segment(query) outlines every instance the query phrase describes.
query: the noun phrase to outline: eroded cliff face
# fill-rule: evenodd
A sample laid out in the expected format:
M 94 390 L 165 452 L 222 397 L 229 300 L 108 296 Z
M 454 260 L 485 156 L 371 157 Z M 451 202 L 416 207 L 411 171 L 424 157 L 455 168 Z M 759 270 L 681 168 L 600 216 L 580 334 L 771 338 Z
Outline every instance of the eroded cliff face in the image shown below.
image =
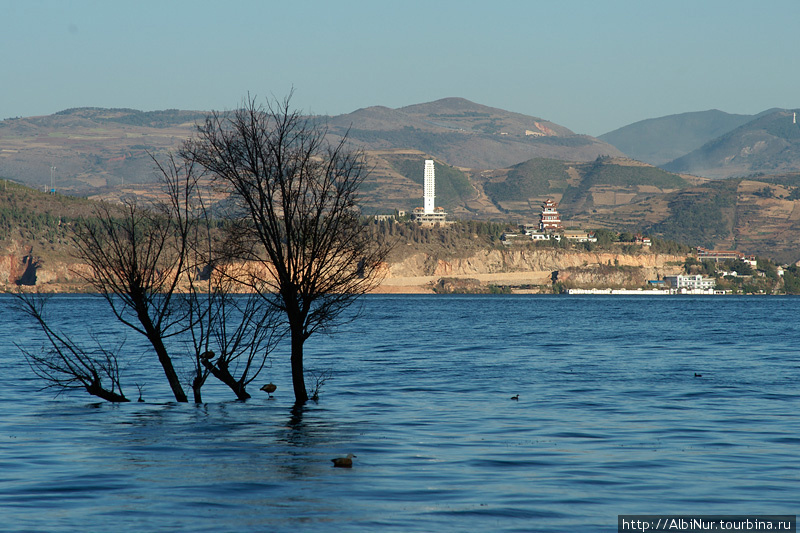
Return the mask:
M 50 292 L 84 290 L 86 285 L 82 275 L 90 274 L 91 270 L 88 265 L 66 261 L 48 260 L 43 260 L 32 247 L 13 241 L 0 252 L 0 290 L 11 290 L 21 287 L 34 287 L 38 290 L 42 290 Z
M 443 258 L 424 253 L 415 253 L 400 261 L 391 262 L 382 269 L 385 279 L 400 278 L 420 278 L 419 285 L 427 285 L 439 278 L 480 278 L 482 284 L 513 285 L 550 285 L 553 272 L 558 272 L 556 280 L 572 287 L 637 287 L 645 285 L 648 280 L 681 273 L 685 256 L 668 255 L 645 252 L 633 255 L 610 252 L 578 252 L 556 249 L 519 250 L 486 249 L 465 257 Z M 91 290 L 85 279 L 92 274 L 89 265 L 65 261 L 43 260 L 29 247 L 13 242 L 0 255 L 0 289 L 13 290 L 21 286 L 29 286 L 36 290 L 47 292 L 70 292 Z M 198 273 L 201 277 L 209 273 Z
M 12 242 L 3 252 L 0 256 L 0 284 L 7 286 L 30 285 L 35 285 L 37 276 L 37 272 L 41 265 L 41 261 L 33 255 L 32 248 L 23 246 L 16 242 Z
M 685 256 L 645 253 L 632 255 L 610 252 L 574 252 L 556 249 L 528 250 L 481 250 L 469 257 L 462 258 L 438 259 L 423 253 L 414 254 L 401 261 L 389 265 L 389 277 L 454 276 L 516 272 L 559 272 L 559 279 L 568 279 L 572 277 L 575 282 L 590 282 L 593 276 L 599 279 L 612 274 L 620 279 L 624 277 L 637 280 L 641 277 L 644 281 L 667 275 L 673 275 L 681 272 Z M 625 277 L 619 274 L 625 271 L 630 272 Z M 630 276 L 633 271 L 637 272 L 636 276 Z M 608 270 L 609 266 L 616 267 Z

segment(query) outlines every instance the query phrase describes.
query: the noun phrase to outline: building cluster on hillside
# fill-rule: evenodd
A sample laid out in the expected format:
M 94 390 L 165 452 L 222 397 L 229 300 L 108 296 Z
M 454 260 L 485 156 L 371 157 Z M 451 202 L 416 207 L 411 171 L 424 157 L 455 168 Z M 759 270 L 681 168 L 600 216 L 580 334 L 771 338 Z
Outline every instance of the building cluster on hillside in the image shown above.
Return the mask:
M 695 273 L 700 268 L 693 268 L 687 260 L 687 274 L 667 276 L 647 282 L 648 289 L 589 289 L 571 288 L 566 290 L 571 294 L 727 294 L 738 290 L 756 276 L 767 277 L 766 271 L 757 271 L 758 262 L 755 256 L 736 251 L 714 250 L 697 247 L 695 258 L 701 262 L 741 261 L 750 266 L 743 271 L 735 264 L 727 264 L 724 271 L 706 265 L 702 265 L 702 272 L 713 272 L 716 276 L 710 277 Z M 517 230 L 508 230 L 501 235 L 501 241 L 504 245 L 509 246 L 538 241 L 569 241 L 577 243 L 594 243 L 599 241 L 594 233 L 576 229 L 566 229 L 555 200 L 547 199 L 542 202 L 538 223 L 520 223 Z M 444 209 L 435 205 L 435 165 L 433 160 L 425 160 L 423 175 L 423 206 L 415 208 L 410 214 L 418 224 L 427 226 L 451 224 Z M 650 238 L 640 234 L 628 235 L 624 240 L 618 240 L 613 243 L 628 253 L 631 246 L 651 247 L 653 243 Z M 375 220 L 390 220 L 407 215 L 404 211 L 397 211 L 395 215 L 376 215 Z M 778 266 L 774 275 L 784 276 L 784 269 Z M 750 268 L 756 271 L 751 275 Z
M 710 260 L 717 262 L 729 260 L 740 260 L 748 264 L 753 268 L 757 268 L 757 259 L 755 255 L 747 255 L 741 252 L 720 250 L 722 251 L 709 250 L 701 247 L 697 247 L 697 257 L 699 261 Z
M 575 242 L 597 242 L 595 234 L 579 230 L 565 230 L 557 208 L 558 204 L 551 199 L 547 199 L 542 205 L 538 224 L 527 223 L 519 225 L 519 232 L 507 231 L 501 237 L 501 241 L 506 245 L 524 242 L 528 240 L 539 241 L 548 241 L 552 240 L 559 241 L 563 238 Z
M 538 224 L 529 223 L 519 224 L 519 232 L 509 231 L 504 233 L 501 237 L 502 242 L 507 245 L 518 244 L 530 239 L 536 241 L 547 241 L 552 240 L 559 241 L 563 238 L 569 241 L 580 243 L 595 243 L 597 239 L 594 233 L 578 229 L 565 229 L 558 209 L 558 205 L 553 199 L 547 199 L 542 204 Z M 632 242 L 618 242 L 617 245 L 632 245 L 644 247 L 650 247 L 652 243 L 651 238 L 636 234 Z

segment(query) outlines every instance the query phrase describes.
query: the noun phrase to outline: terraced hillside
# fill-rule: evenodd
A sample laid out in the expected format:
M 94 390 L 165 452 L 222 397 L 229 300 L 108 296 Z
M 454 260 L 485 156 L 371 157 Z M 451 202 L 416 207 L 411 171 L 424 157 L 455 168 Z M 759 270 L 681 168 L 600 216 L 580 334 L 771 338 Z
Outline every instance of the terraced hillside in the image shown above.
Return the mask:
M 780 176 L 751 179 L 736 179 L 711 181 L 667 194 L 659 195 L 618 207 L 593 210 L 566 216 L 569 222 L 586 227 L 610 227 L 638 231 L 691 245 L 720 249 L 733 249 L 770 258 L 782 262 L 792 263 L 800 260 L 800 174 L 787 174 Z
M 352 113 L 329 118 L 328 123 L 331 134 L 340 136 L 347 132 L 354 143 L 369 150 L 414 149 L 434 156 L 439 160 L 453 166 L 480 169 L 491 169 L 508 167 L 536 157 L 544 157 L 574 161 L 591 161 L 600 155 L 621 156 L 621 152 L 609 144 L 586 135 L 579 135 L 551 121 L 478 104 L 461 98 L 445 98 L 437 101 L 395 109 L 379 106 L 360 109 Z
M 667 193 L 691 186 L 691 182 L 685 178 L 633 160 L 621 158 L 599 158 L 589 163 L 577 163 L 537 158 L 507 169 L 492 172 L 485 176 L 483 188 L 487 196 L 506 214 L 528 218 L 537 216 L 542 202 L 547 199 L 553 199 L 561 204 L 560 210 L 575 216 L 588 211 L 607 210 L 619 206 L 640 201 L 648 197 Z

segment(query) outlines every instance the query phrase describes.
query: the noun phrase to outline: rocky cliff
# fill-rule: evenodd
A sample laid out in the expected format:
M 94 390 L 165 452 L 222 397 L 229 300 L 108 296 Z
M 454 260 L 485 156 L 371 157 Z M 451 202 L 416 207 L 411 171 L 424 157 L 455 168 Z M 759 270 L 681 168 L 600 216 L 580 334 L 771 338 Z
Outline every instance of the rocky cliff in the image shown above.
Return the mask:
M 12 240 L 5 248 L 0 251 L 0 291 L 7 290 L 13 290 L 26 287 L 45 292 L 69 292 L 82 291 L 88 288 L 83 277 L 92 271 L 87 265 L 66 260 L 43 258 L 33 247 Z
M 685 256 L 648 253 L 626 254 L 611 252 L 580 252 L 549 248 L 537 249 L 484 249 L 464 257 L 450 257 L 419 252 L 387 264 L 384 285 L 397 287 L 404 286 L 432 287 L 441 278 L 468 278 L 487 285 L 529 286 L 534 285 L 548 286 L 555 280 L 568 286 L 583 287 L 637 287 L 646 284 L 647 280 L 681 273 Z M 0 289 L 13 290 L 21 286 L 47 292 L 70 292 L 88 290 L 84 279 L 91 271 L 88 265 L 56 259 L 42 259 L 32 248 L 14 242 L 0 254 Z
M 617 281 L 627 276 L 631 281 L 653 279 L 681 272 L 685 256 L 656 254 L 645 252 L 630 255 L 612 252 L 578 252 L 556 249 L 512 250 L 480 250 L 471 256 L 460 258 L 437 258 L 428 254 L 418 253 L 389 265 L 388 279 L 400 277 L 447 277 L 462 276 L 467 277 L 483 274 L 536 272 L 559 272 L 559 279 L 573 278 L 576 283 L 593 283 L 611 275 Z M 624 276 L 620 276 L 620 272 L 629 272 Z

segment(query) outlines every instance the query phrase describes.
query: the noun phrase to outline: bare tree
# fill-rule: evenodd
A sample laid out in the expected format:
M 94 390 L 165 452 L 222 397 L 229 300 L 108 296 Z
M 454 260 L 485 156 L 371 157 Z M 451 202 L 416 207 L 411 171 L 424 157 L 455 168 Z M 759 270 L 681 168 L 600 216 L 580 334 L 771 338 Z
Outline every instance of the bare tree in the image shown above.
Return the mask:
M 200 186 L 198 177 L 192 172 L 180 172 L 174 159 L 170 157 L 168 166 L 159 165 L 168 193 L 169 204 L 161 204 L 160 211 L 166 213 L 185 212 L 179 216 L 171 215 L 179 224 L 184 223 L 188 230 L 186 293 L 182 296 L 189 312 L 188 329 L 193 349 L 194 376 L 191 383 L 196 403 L 201 401 L 201 388 L 210 374 L 229 387 L 240 400 L 251 398 L 245 387 L 258 377 L 280 336 L 275 310 L 269 306 L 255 293 L 237 294 L 234 289 L 240 288 L 231 271 L 236 269 L 221 254 L 220 232 L 217 228 L 218 222 L 211 214 L 205 192 L 211 192 L 208 188 Z M 191 169 L 192 165 L 189 161 L 183 168 Z
M 143 206 L 134 199 L 127 199 L 121 209 L 100 203 L 93 218 L 82 221 L 76 228 L 74 237 L 78 258 L 92 267 L 92 273 L 84 277 L 106 300 L 118 320 L 146 337 L 153 347 L 177 402 L 188 402 L 166 341 L 176 336 L 170 347 L 191 345 L 191 351 L 178 353 L 193 358 L 194 373 L 190 380 L 195 402 L 202 402 L 201 388 L 211 374 L 229 387 L 240 400 L 250 398 L 246 388 L 260 373 L 282 332 L 275 317 L 278 312 L 256 293 L 244 295 L 234 294 L 235 277 L 228 272 L 233 266 L 219 256 L 219 232 L 208 212 L 200 181 L 191 162 L 169 157 L 163 165 L 153 158 L 162 175 L 165 194 L 162 199 Z M 34 372 L 50 386 L 62 390 L 84 388 L 91 394 L 111 401 L 128 401 L 121 392 L 118 350 L 101 347 L 87 349 L 52 328 L 44 316 L 44 297 L 19 294 L 21 309 L 38 321 L 52 348 L 39 355 L 21 348 Z
M 136 199 L 128 198 L 120 208 L 101 203 L 97 205 L 94 215 L 76 224 L 73 237 L 77 258 L 91 267 L 91 273 L 83 276 L 107 302 L 115 316 L 125 325 L 144 335 L 153 347 L 176 400 L 180 402 L 188 401 L 165 343 L 166 338 L 186 331 L 190 326 L 191 315 L 175 293 L 185 272 L 192 226 L 191 212 L 182 203 L 186 199 L 176 195 L 187 194 L 195 182 L 190 165 L 183 167 L 174 159 L 169 160 L 170 167 L 160 167 L 164 174 L 171 201 L 161 206 L 142 207 Z M 55 332 L 44 318 L 42 305 L 21 298 L 23 309 L 38 321 L 53 347 L 53 354 L 42 359 L 26 354 L 37 374 L 53 386 L 67 389 L 74 379 L 82 383 L 95 374 L 105 373 L 112 381 L 111 393 L 120 383 L 116 354 L 104 348 L 103 352 L 108 356 L 106 364 L 99 361 L 67 336 Z M 180 177 L 186 177 L 186 186 L 169 189 Z M 98 395 L 87 387 L 90 393 L 110 399 L 101 387 Z
M 188 222 L 139 206 L 135 199 L 127 199 L 124 204 L 122 215 L 104 203 L 97 207 L 95 218 L 79 224 L 76 229 L 75 241 L 78 258 L 92 266 L 92 274 L 84 277 L 107 301 L 116 317 L 124 324 L 145 336 L 151 344 L 162 367 L 176 401 L 184 403 L 188 400 L 164 341 L 168 337 L 185 331 L 189 317 L 187 310 L 176 302 L 176 288 L 185 271 L 189 233 Z M 185 212 L 178 211 L 175 216 L 185 216 Z
M 193 385 L 196 401 L 200 401 L 200 387 L 209 373 L 231 389 L 241 401 L 251 397 L 245 387 L 258 377 L 265 365 L 269 354 L 280 339 L 280 332 L 276 326 L 276 311 L 256 293 L 235 294 L 233 290 L 237 283 L 228 271 L 229 265 L 217 264 L 205 282 L 206 290 L 201 290 L 202 281 L 193 279 L 188 297 L 196 318 L 190 330 L 196 362 L 196 375 Z
M 308 400 L 303 371 L 303 349 L 305 341 L 315 332 L 328 330 L 341 322 L 344 310 L 377 284 L 376 274 L 389 249 L 371 239 L 361 218 L 357 203 L 359 187 L 367 174 L 363 152 L 348 149 L 346 138 L 333 146 L 325 141 L 326 129 L 290 108 L 291 95 L 282 101 L 268 102 L 264 108 L 249 96 L 240 110 L 225 114 L 213 113 L 198 130 L 196 137 L 185 144 L 182 154 L 186 160 L 199 164 L 230 194 L 238 209 L 235 237 L 229 250 L 231 257 L 261 265 L 252 269 L 245 283 L 284 315 L 291 338 L 291 365 L 295 398 L 299 405 Z
M 176 400 L 180 402 L 188 401 L 166 341 L 175 336 L 169 348 L 192 346 L 189 351 L 177 351 L 185 358 L 193 357 L 193 375 L 190 380 L 195 402 L 202 402 L 201 388 L 211 374 L 229 387 L 240 400 L 250 398 L 245 387 L 259 375 L 283 330 L 276 318 L 277 310 L 256 293 L 241 295 L 233 293 L 239 287 L 229 270 L 236 268 L 219 255 L 220 234 L 209 214 L 200 177 L 193 171 L 193 162 L 170 157 L 162 164 L 153 158 L 163 178 L 164 194 L 161 200 L 142 205 L 135 199 L 127 199 L 121 208 L 99 204 L 93 217 L 77 225 L 74 236 L 78 258 L 92 267 L 92 273 L 84 276 L 105 299 L 118 320 L 147 338 L 157 355 Z M 88 350 L 53 328 L 44 315 L 44 297 L 18 293 L 19 307 L 38 322 L 52 347 L 39 355 L 20 347 L 35 373 L 51 387 L 64 391 L 82 387 L 92 394 L 110 401 L 129 401 L 121 392 L 118 350 L 100 346 Z
M 90 394 L 111 402 L 128 402 L 129 400 L 122 392 L 119 367 L 116 351 L 105 348 L 98 342 L 94 349 L 88 350 L 72 341 L 68 336 L 55 330 L 45 316 L 44 311 L 45 297 L 37 294 L 15 293 L 19 308 L 38 322 L 51 346 L 40 351 L 32 351 L 18 345 L 35 374 L 41 378 L 46 384 L 45 388 L 55 388 L 60 392 L 73 389 L 83 389 Z

